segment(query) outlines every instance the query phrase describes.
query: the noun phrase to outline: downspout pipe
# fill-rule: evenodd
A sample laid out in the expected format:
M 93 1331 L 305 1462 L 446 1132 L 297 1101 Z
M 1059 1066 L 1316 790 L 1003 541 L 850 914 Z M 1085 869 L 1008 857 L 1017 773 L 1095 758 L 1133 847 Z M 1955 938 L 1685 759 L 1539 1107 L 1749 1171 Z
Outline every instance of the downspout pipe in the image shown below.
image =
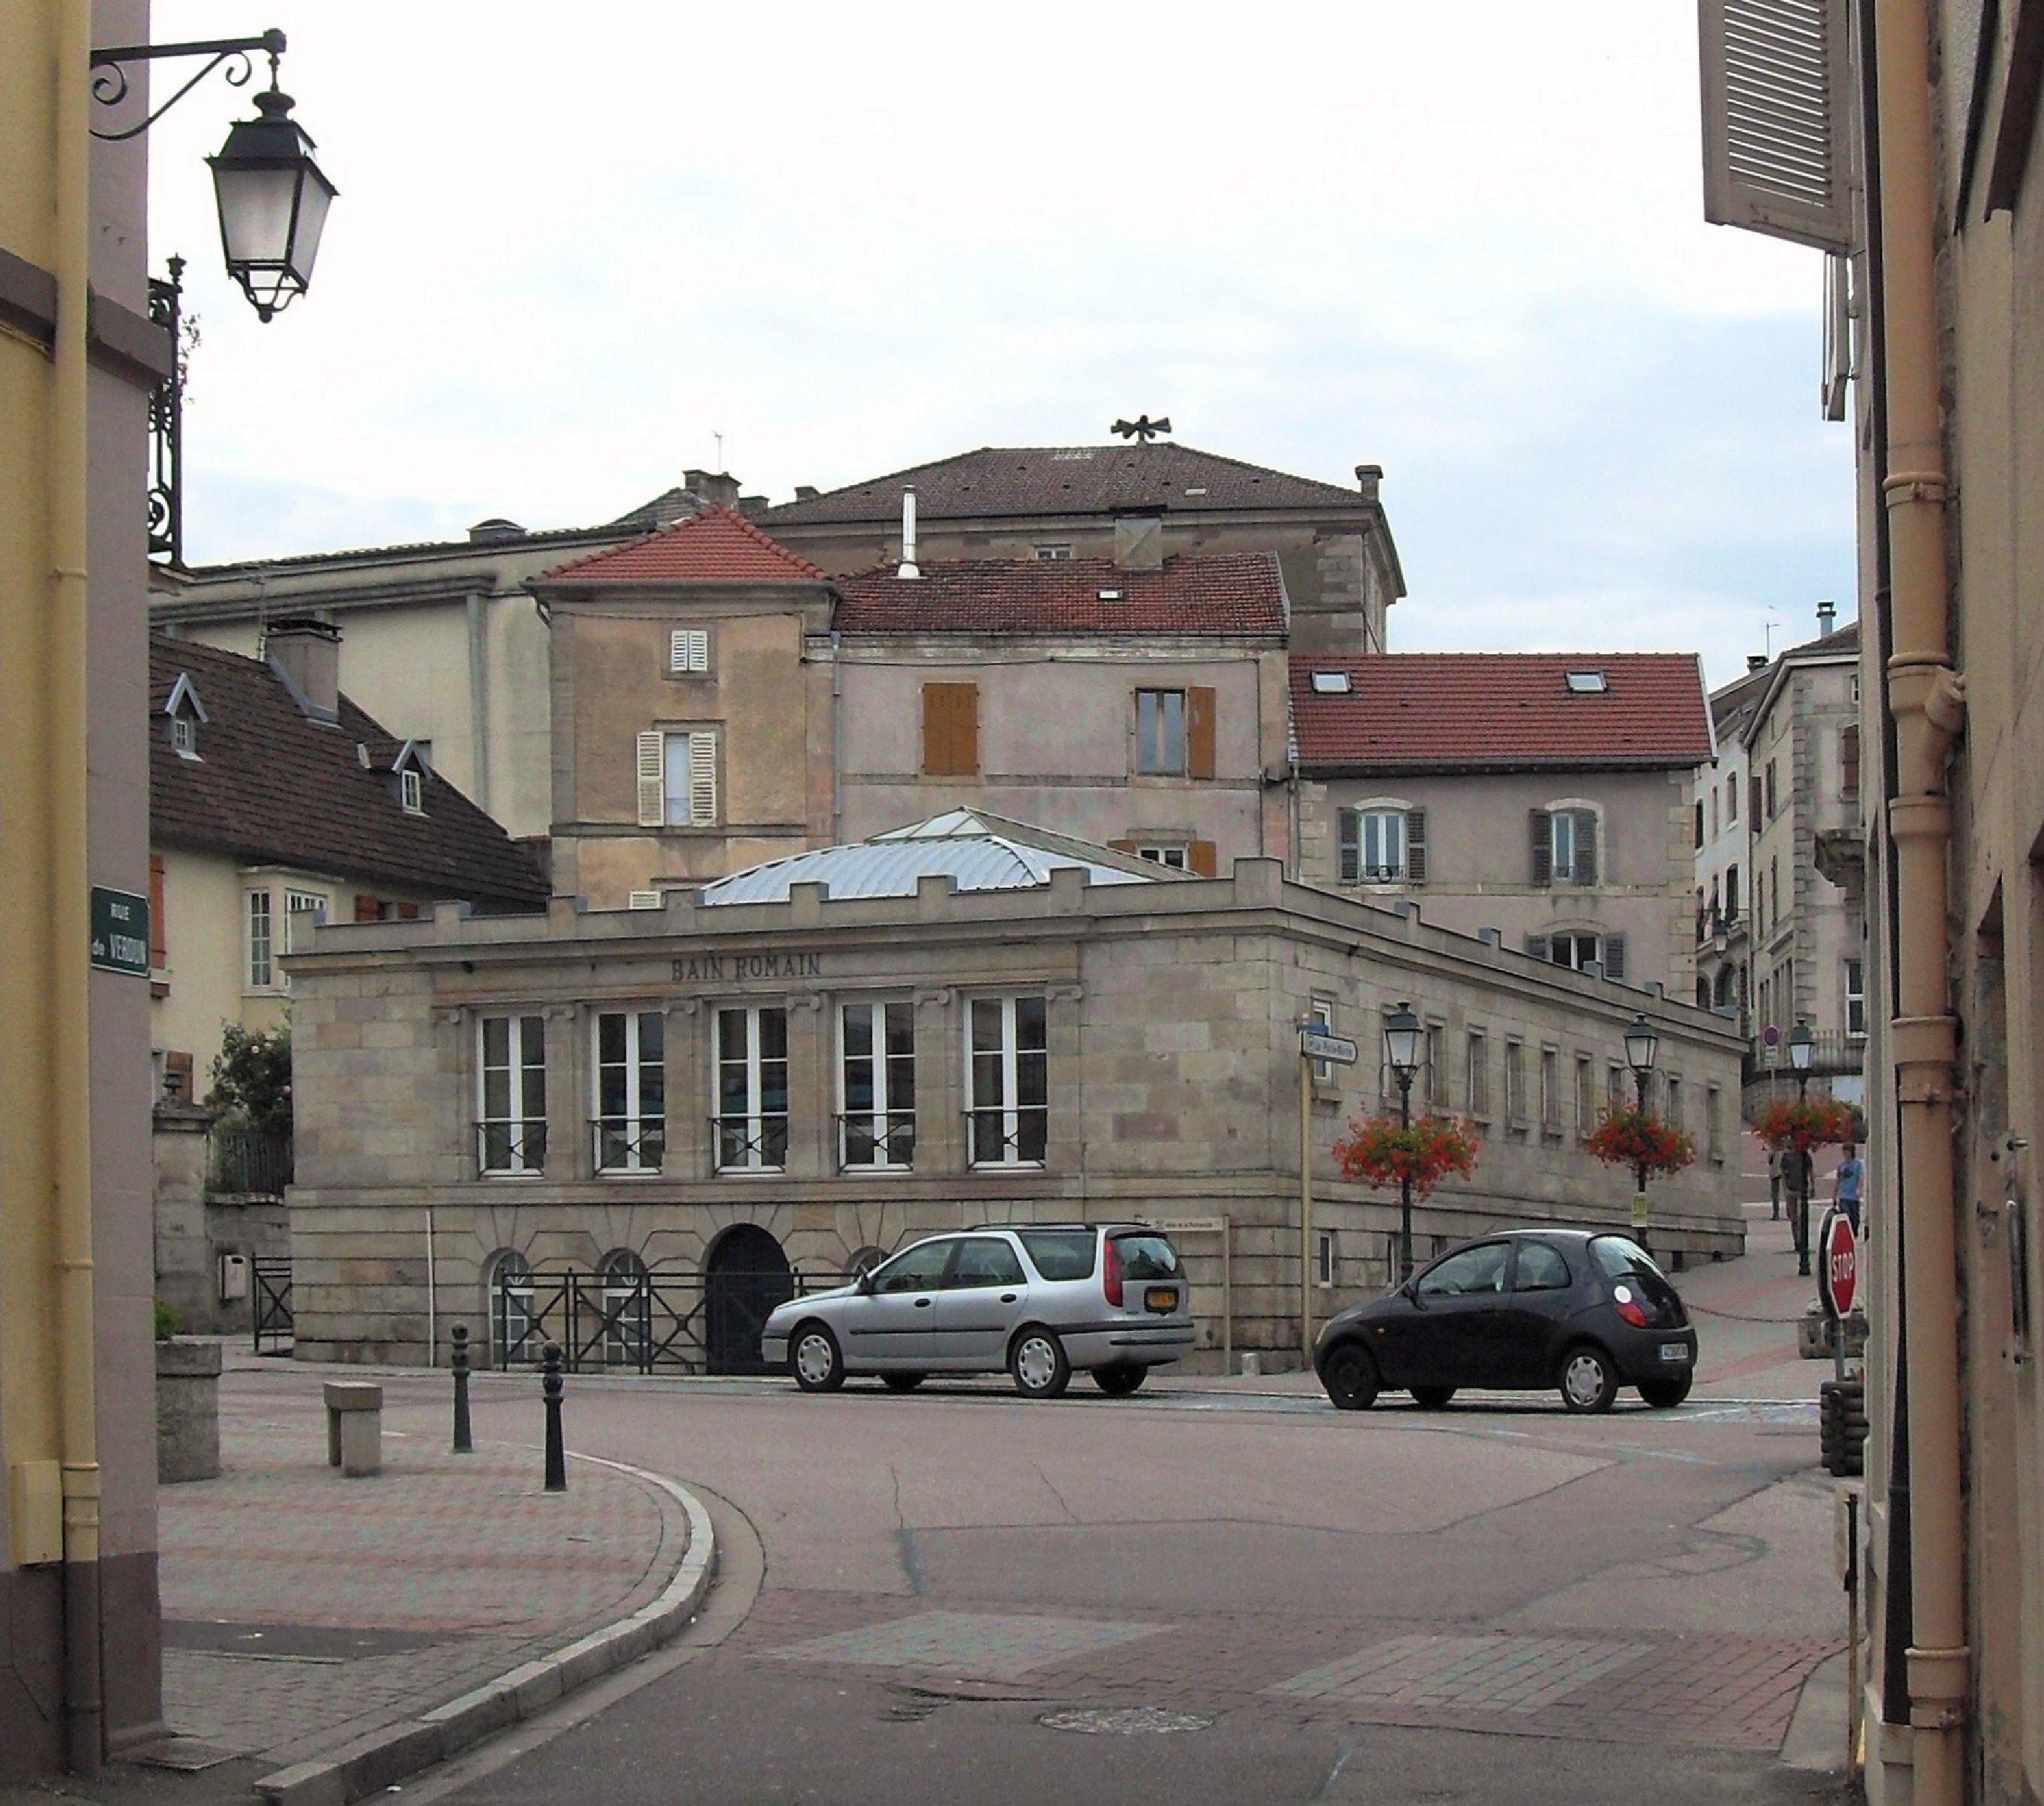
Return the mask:
M 1889 1051 L 1896 1101 L 1904 1224 L 1901 1290 L 1910 1354 L 1905 1378 L 1909 1430 L 1911 1643 L 1907 1651 L 1915 1806 L 1961 1806 L 1971 1664 L 1965 1638 L 1954 1118 L 1957 1098 L 1957 1020 L 1950 1005 L 1946 919 L 1952 812 L 1946 774 L 1964 715 L 1962 686 L 1950 659 L 1946 471 L 1940 410 L 1930 28 L 1926 0 L 1875 0 L 1887 461 L 1881 498 L 1890 530 L 1892 642 L 1885 678 L 1897 762 L 1887 825 L 1896 881 L 1897 971 Z
M 50 921 L 55 943 L 49 950 L 53 1151 L 52 1206 L 56 1262 L 60 1443 L 62 1501 L 64 1730 L 67 1764 L 73 1773 L 96 1773 L 102 1763 L 103 1733 L 99 1587 L 100 1468 L 97 1459 L 89 1008 L 87 551 L 88 445 L 87 302 L 90 245 L 90 0 L 61 0 L 58 18 L 55 222 L 57 290 L 51 432 L 48 801 Z

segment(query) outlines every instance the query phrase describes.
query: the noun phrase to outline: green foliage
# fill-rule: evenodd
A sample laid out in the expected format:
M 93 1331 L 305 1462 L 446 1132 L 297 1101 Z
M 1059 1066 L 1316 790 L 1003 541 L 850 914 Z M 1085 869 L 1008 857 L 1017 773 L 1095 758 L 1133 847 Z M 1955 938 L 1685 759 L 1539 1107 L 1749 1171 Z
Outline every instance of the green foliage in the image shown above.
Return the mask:
M 225 1027 L 221 1051 L 212 1063 L 213 1088 L 206 1101 L 210 1106 L 257 1129 L 290 1130 L 293 1115 L 291 1047 L 288 1028 L 271 1032 L 252 1032 L 231 1023 Z
M 159 1342 L 169 1340 L 179 1334 L 182 1328 L 182 1316 L 176 1308 L 159 1297 L 154 1301 L 154 1339 Z

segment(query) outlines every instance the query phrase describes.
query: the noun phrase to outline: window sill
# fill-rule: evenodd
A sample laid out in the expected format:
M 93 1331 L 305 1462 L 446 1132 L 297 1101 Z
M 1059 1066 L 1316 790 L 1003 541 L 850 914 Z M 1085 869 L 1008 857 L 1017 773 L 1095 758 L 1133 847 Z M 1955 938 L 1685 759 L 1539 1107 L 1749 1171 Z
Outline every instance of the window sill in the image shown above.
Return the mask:
M 745 1178 L 785 1177 L 787 1170 L 784 1166 L 746 1167 L 720 1166 L 715 1170 L 714 1176 L 719 1178 Z
M 969 1163 L 967 1170 L 974 1173 L 1032 1172 L 1047 1170 L 1047 1162 L 1043 1161 L 1017 1161 L 1010 1162 L 976 1162 Z
M 591 1176 L 598 1180 L 639 1180 L 657 1179 L 665 1176 L 663 1169 L 656 1167 L 624 1168 L 597 1167 Z
M 897 1175 L 912 1173 L 915 1170 L 912 1162 L 873 1163 L 870 1162 L 850 1163 L 840 1162 L 838 1170 L 840 1176 Z
M 486 1169 L 479 1170 L 477 1177 L 479 1182 L 490 1182 L 535 1181 L 544 1178 L 546 1175 L 542 1167 L 521 1170 Z

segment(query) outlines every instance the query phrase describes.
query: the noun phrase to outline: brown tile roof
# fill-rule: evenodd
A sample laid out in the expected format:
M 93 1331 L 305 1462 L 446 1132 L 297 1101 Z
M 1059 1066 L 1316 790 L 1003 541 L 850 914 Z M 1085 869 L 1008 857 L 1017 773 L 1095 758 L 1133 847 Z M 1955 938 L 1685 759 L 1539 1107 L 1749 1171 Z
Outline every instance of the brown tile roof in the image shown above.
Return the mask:
M 734 509 L 713 507 L 673 526 L 555 569 L 538 581 L 548 582 L 663 584 L 827 582 L 823 571 L 781 545 Z
M 1060 448 L 984 448 L 778 505 L 761 517 L 767 526 L 899 522 L 903 486 L 916 486 L 919 516 L 925 520 L 1105 513 L 1154 508 L 1178 511 L 1307 509 L 1362 510 L 1366 505 L 1358 490 L 1297 476 L 1174 443 Z
M 307 717 L 267 664 L 186 640 L 152 634 L 150 686 L 151 832 L 152 842 L 224 852 L 250 863 L 277 863 L 355 882 L 378 882 L 496 908 L 543 908 L 548 890 L 532 854 L 447 781 L 428 771 L 424 777 L 423 815 L 403 810 L 390 774 L 402 744 L 343 695 L 333 726 Z M 162 712 L 181 674 L 186 674 L 207 718 L 198 728 L 198 759 L 183 759 L 171 747 Z M 372 768 L 361 765 L 357 747 L 367 746 Z
M 1341 657 L 1294 653 L 1290 659 L 1291 701 L 1298 763 L 1302 766 L 1406 771 L 1428 769 L 1681 767 L 1705 761 L 1712 745 L 1700 667 L 1694 655 L 1666 653 L 1396 653 Z M 1608 684 L 1602 694 L 1573 694 L 1566 680 L 1571 671 L 1600 671 Z M 1313 687 L 1315 671 L 1346 673 L 1348 694 L 1323 694 Z
M 920 579 L 899 579 L 892 565 L 842 578 L 836 626 L 845 632 L 1235 635 L 1281 636 L 1286 628 L 1284 593 L 1275 556 L 1262 552 L 1208 556 L 1178 555 L 1152 571 L 1122 570 L 1108 559 L 943 561 L 924 565 Z

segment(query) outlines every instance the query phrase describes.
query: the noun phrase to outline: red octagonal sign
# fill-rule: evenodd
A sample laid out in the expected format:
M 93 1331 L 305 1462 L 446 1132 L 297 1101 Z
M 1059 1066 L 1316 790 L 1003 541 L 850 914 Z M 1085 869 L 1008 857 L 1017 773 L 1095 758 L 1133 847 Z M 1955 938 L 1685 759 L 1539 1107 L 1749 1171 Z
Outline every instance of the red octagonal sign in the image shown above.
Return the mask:
M 1820 1258 L 1819 1289 L 1823 1302 L 1831 1316 L 1842 1317 L 1850 1312 L 1856 1299 L 1858 1285 L 1858 1239 L 1850 1218 L 1835 1208 L 1827 1214 L 1821 1228 L 1819 1244 Z

